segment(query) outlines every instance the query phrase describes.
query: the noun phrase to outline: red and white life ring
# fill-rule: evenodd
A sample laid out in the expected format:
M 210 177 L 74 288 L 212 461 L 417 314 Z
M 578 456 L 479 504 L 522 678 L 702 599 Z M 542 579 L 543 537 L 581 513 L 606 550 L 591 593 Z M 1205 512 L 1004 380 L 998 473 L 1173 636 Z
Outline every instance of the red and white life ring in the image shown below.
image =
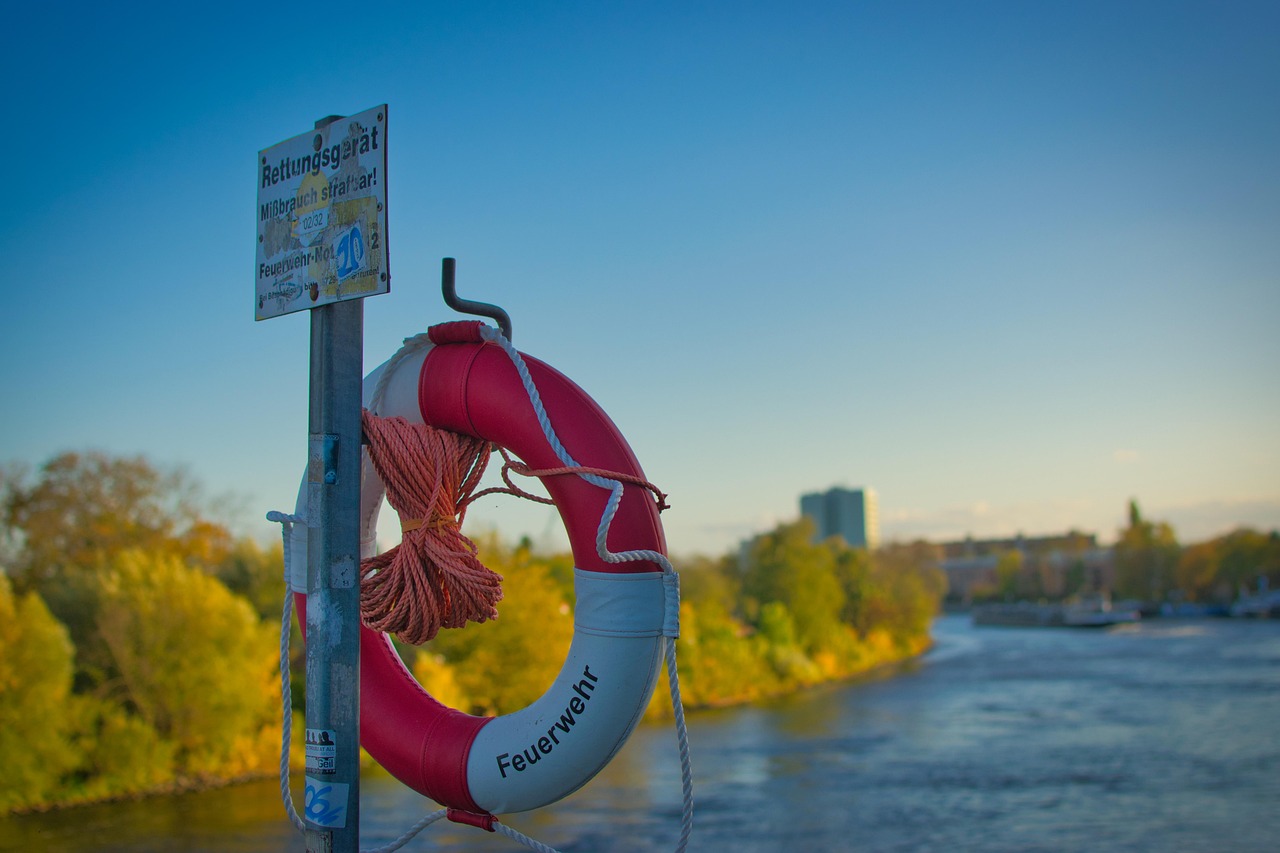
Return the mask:
M 445 706 L 428 694 L 412 677 L 386 635 L 361 626 L 361 745 L 385 768 L 406 785 L 447 807 L 477 813 L 501 814 L 534 809 L 559 800 L 588 782 L 620 749 L 646 710 L 662 662 L 664 629 L 669 634 L 676 602 L 660 565 L 650 561 L 606 562 L 596 551 L 595 538 L 609 492 L 576 476 L 557 476 L 543 481 L 566 527 L 575 561 L 575 631 L 562 671 L 543 696 L 522 710 L 498 717 L 476 717 Z M 390 365 L 377 413 L 478 437 L 507 448 L 535 470 L 563 465 L 549 446 L 513 362 L 502 348 L 479 338 L 479 323 L 452 323 L 430 329 L 431 345 L 374 369 L 365 379 L 365 406 Z M 618 429 L 594 401 L 572 381 L 539 360 L 523 358 L 560 441 L 581 465 L 643 478 L 641 467 Z M 626 489 L 611 524 L 609 538 L 625 549 L 665 553 L 665 541 L 655 502 L 641 489 Z M 373 556 L 376 524 L 384 487 L 366 456 L 361 487 L 362 559 Z M 299 525 L 292 533 L 292 583 L 301 618 L 306 586 L 306 528 Z M 306 517 L 306 485 L 304 480 L 296 513 Z

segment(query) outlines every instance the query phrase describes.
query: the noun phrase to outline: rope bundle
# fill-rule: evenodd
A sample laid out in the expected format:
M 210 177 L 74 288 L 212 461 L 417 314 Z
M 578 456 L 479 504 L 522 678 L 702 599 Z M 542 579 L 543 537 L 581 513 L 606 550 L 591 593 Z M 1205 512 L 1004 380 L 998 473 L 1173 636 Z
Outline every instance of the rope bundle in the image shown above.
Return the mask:
M 430 640 L 443 628 L 463 627 L 468 621 L 483 622 L 497 617 L 496 603 L 502 599 L 501 576 L 484 566 L 478 559 L 476 545 L 459 530 L 468 504 L 479 495 L 472 495 L 483 474 L 489 458 L 489 444 L 485 440 L 411 423 L 401 418 L 379 418 L 366 411 L 361 414 L 371 460 L 386 487 L 388 500 L 402 520 L 402 541 L 396 548 L 361 562 L 361 618 L 371 629 L 394 634 L 401 640 L 418 646 Z

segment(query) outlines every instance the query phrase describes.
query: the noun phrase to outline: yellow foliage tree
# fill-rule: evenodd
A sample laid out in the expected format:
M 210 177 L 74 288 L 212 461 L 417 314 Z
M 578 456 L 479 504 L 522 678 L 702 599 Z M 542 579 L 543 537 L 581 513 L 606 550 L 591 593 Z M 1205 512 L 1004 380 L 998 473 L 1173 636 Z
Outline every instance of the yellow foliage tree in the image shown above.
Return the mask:
M 89 695 L 72 696 L 75 718 L 72 742 L 80 758 L 76 772 L 59 799 L 63 802 L 90 801 L 163 789 L 173 782 L 175 773 L 175 745 L 160 736 L 153 726 L 115 703 Z
M 126 551 L 113 560 L 104 579 L 98 629 L 118 668 L 129 700 L 144 720 L 175 745 L 179 772 L 194 776 L 231 776 L 261 771 L 270 763 L 270 750 L 261 749 L 277 735 L 275 674 L 277 646 L 272 628 L 259 622 L 248 602 L 230 592 L 220 581 L 187 567 L 174 555 Z
M 428 654 L 439 655 L 451 666 L 458 695 L 467 697 L 472 713 L 506 714 L 521 709 L 541 696 L 552 684 L 566 658 L 573 631 L 572 609 L 562 586 L 552 576 L 552 563 L 532 557 L 524 548 L 513 552 L 498 547 L 495 539 L 482 542 L 484 563 L 503 576 L 503 600 L 497 605 L 499 619 L 443 632 L 424 649 Z
M 61 787 L 63 774 L 75 765 L 77 757 L 68 739 L 73 719 L 69 703 L 73 669 L 73 649 L 63 626 L 55 620 L 42 600 L 32 592 L 15 598 L 8 578 L 0 572 L 0 756 L 4 756 L 4 772 L 0 774 L 0 814 L 45 803 Z

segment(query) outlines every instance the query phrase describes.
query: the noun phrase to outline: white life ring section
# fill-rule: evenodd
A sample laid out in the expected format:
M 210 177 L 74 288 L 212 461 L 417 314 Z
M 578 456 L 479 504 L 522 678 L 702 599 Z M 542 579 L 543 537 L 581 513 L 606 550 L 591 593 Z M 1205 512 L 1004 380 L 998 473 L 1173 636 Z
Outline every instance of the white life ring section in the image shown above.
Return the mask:
M 575 625 L 572 643 L 561 672 L 541 698 L 518 712 L 497 717 L 475 717 L 436 702 L 412 677 L 385 635 L 361 626 L 361 744 L 398 780 L 445 806 L 479 814 L 498 814 L 531 810 L 555 802 L 586 784 L 620 749 L 646 710 L 663 660 L 664 634 L 672 636 L 679 595 L 658 564 L 644 560 L 608 563 L 596 550 L 596 532 L 610 492 L 575 475 L 560 475 L 542 481 L 562 516 L 575 560 Z M 512 358 L 500 347 L 479 338 L 479 323 L 459 322 L 431 328 L 430 343 L 375 368 L 364 380 L 364 406 L 371 406 L 374 389 L 389 369 L 376 413 L 478 437 L 507 448 L 535 470 L 563 467 L 546 438 Z M 572 381 L 535 358 L 522 357 L 562 446 L 583 466 L 643 478 L 643 471 L 620 432 L 598 405 Z M 643 489 L 625 489 L 609 529 L 610 548 L 667 552 L 656 504 Z M 385 489 L 365 454 L 361 487 L 361 559 L 374 556 L 376 523 Z M 291 577 L 301 622 L 306 591 L 306 528 L 300 525 L 293 530 Z M 307 517 L 307 483 L 303 481 L 296 514 Z

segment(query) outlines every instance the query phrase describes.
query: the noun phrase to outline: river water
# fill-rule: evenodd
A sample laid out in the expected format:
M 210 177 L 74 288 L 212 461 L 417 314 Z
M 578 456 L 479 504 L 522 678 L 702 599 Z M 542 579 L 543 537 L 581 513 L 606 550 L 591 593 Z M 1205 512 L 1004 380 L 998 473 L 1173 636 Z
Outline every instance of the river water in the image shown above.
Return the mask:
M 689 718 L 697 800 L 692 851 L 1275 851 L 1280 847 L 1280 621 L 1154 621 L 1112 630 L 974 628 L 963 616 L 946 616 L 935 623 L 936 649 L 915 664 L 874 679 L 822 688 L 765 706 L 698 713 Z M 275 782 L 264 782 L 197 794 L 0 820 L 0 850 L 80 853 L 176 851 L 291 853 L 305 848 L 284 816 Z M 646 726 L 599 777 L 573 797 L 535 814 L 510 816 L 510 825 L 563 851 L 668 851 L 678 838 L 681 797 L 674 737 L 669 727 Z M 362 833 L 365 846 L 385 845 L 433 807 L 388 777 L 368 775 L 362 782 Z M 505 837 L 441 822 L 428 828 L 404 850 L 516 851 L 525 849 Z

